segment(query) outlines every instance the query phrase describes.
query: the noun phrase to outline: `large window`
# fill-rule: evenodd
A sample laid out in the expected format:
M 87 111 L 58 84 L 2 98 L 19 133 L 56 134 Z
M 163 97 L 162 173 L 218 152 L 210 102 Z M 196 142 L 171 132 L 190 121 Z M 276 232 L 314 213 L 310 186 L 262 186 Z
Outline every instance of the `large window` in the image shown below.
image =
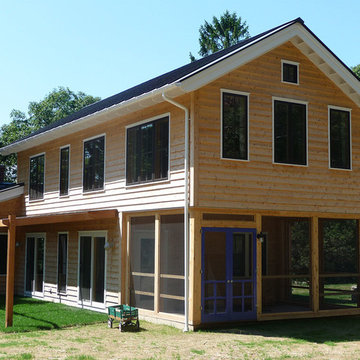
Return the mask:
M 126 178 L 127 184 L 134 184 L 147 182 L 168 179 L 169 155 L 169 117 L 167 116 L 160 119 L 135 126 L 127 129 L 127 151 Z
M 66 292 L 67 276 L 67 246 L 68 234 L 66 233 L 60 233 L 58 236 L 58 292 L 64 293 Z
M 222 92 L 222 157 L 231 159 L 248 160 L 248 96 L 243 94 L 235 93 Z
M 61 196 L 68 195 L 69 183 L 69 162 L 70 148 L 71 147 L 67 146 L 60 149 L 60 182 L 59 186 L 60 190 L 60 194 Z
M 278 100 L 274 100 L 274 162 L 279 163 L 299 165 L 307 165 L 307 119 L 307 106 L 303 103 L 282 101 Z
M 30 158 L 30 165 L 29 188 L 29 196 L 30 200 L 42 199 L 44 194 L 44 175 L 45 157 L 44 153 Z
M 7 271 L 7 235 L 5 234 L 0 234 L 0 275 L 6 275 Z
M 105 135 L 97 138 L 91 139 L 84 142 L 83 174 L 83 192 L 98 190 L 102 190 L 104 187 L 104 167 L 105 145 Z
M 334 108 L 329 108 L 329 129 L 330 139 L 329 143 L 330 147 L 330 168 L 347 169 L 351 169 L 351 134 L 350 111 Z

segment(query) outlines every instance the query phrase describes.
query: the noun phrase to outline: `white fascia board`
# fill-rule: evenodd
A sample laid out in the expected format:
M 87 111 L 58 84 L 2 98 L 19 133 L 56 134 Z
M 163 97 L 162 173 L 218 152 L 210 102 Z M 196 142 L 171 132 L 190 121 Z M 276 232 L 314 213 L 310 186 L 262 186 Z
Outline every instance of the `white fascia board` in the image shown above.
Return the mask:
M 352 87 L 360 95 L 360 81 L 356 79 L 342 63 L 325 47 L 310 33 L 303 27 L 299 27 L 300 32 L 299 37 L 312 49 L 340 76 L 344 79 L 348 85 Z
M 18 197 L 24 194 L 24 187 L 23 185 L 21 186 L 16 186 L 13 188 L 5 189 L 1 191 L 0 192 L 0 202 L 2 202 L 10 200 Z
M 162 93 L 165 91 L 173 96 L 178 96 L 183 94 L 182 89 L 174 84 L 169 84 L 160 88 L 152 90 L 152 91 L 133 98 L 91 114 L 41 133 L 13 144 L 11 144 L 0 149 L 0 155 L 8 155 L 12 153 L 17 153 L 61 137 L 72 134 L 77 131 L 94 126 L 107 121 L 117 116 L 123 115 L 141 109 L 145 108 L 158 103 L 163 102 Z

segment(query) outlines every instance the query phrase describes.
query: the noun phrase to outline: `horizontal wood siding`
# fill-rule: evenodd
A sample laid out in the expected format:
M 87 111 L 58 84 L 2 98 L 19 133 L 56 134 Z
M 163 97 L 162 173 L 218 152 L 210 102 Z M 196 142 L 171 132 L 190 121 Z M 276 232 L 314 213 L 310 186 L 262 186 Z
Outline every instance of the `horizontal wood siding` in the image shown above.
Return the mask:
M 25 183 L 26 215 L 36 215 L 83 210 L 117 208 L 122 211 L 132 211 L 179 207 L 183 205 L 184 193 L 184 112 L 172 105 L 162 104 L 119 118 L 113 119 L 102 125 L 98 125 L 85 130 L 18 154 L 18 181 Z M 126 186 L 125 179 L 125 168 L 126 164 L 125 151 L 126 126 L 158 116 L 170 112 L 170 169 L 168 181 L 150 183 L 134 186 Z M 106 133 L 105 178 L 105 191 L 82 194 L 82 168 L 83 140 Z M 45 192 L 43 200 L 29 202 L 28 191 L 29 157 L 45 151 Z M 70 182 L 69 197 L 59 197 L 59 147 L 70 144 Z M 190 107 L 190 97 L 184 97 L 178 100 Z
M 199 156 L 197 164 L 198 178 L 197 191 L 195 191 L 195 206 L 217 208 L 302 211 L 315 211 L 345 213 L 360 213 L 359 187 L 360 183 L 360 109 L 311 62 L 289 42 L 281 46 L 197 91 L 196 100 Z M 272 97 L 279 97 L 308 102 L 308 167 L 302 167 L 277 164 L 272 163 Z M 220 92 L 222 88 L 250 93 L 249 103 L 250 161 L 246 162 L 220 159 L 221 133 Z M 353 171 L 348 171 L 328 169 L 328 104 L 352 109 L 352 151 Z M 281 83 L 281 59 L 299 62 L 300 85 Z

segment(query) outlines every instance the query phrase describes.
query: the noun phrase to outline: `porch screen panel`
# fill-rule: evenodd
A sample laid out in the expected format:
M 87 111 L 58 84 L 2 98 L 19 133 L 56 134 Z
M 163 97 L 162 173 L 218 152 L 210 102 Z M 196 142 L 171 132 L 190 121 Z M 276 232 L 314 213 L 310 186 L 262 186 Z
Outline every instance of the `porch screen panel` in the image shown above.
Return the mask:
M 358 225 L 356 220 L 348 219 L 319 219 L 319 272 L 320 276 L 319 283 L 319 301 L 320 309 L 327 310 L 335 310 L 341 308 L 355 308 L 360 306 L 359 301 L 359 283 L 360 279 L 359 264 L 359 256 Z
M 136 307 L 150 310 L 154 310 L 154 275 L 155 263 L 154 259 L 155 253 L 155 216 L 148 216 L 146 217 L 136 217 L 131 219 L 130 254 L 130 272 L 131 276 L 130 280 L 131 284 L 131 291 L 130 295 L 131 305 Z
M 160 310 L 162 312 L 171 313 L 184 314 L 184 216 L 180 214 L 178 215 L 167 215 L 161 216 L 160 221 L 161 225 L 160 230 Z
M 262 260 L 262 264 L 265 268 L 262 278 L 263 289 L 262 294 L 263 312 L 266 313 L 309 311 L 311 307 L 310 297 L 311 281 L 310 252 L 310 219 L 299 218 L 263 217 L 263 227 L 262 231 L 266 234 L 266 241 L 261 245 L 265 248 L 262 253 L 266 258 Z
M 80 279 L 80 300 L 86 300 L 90 301 L 91 276 L 91 236 L 81 236 L 80 239 L 80 275 L 79 273 Z
M 29 237 L 28 239 L 27 237 L 26 254 L 26 284 L 25 288 L 27 292 L 32 292 L 33 290 L 34 270 L 34 264 L 35 242 L 35 238 L 31 237 Z
M 7 235 L 3 234 L 0 234 L 0 275 L 5 275 L 7 272 Z
M 93 277 L 92 298 L 94 302 L 104 303 L 104 296 L 105 264 L 105 237 L 94 237 L 94 256 Z

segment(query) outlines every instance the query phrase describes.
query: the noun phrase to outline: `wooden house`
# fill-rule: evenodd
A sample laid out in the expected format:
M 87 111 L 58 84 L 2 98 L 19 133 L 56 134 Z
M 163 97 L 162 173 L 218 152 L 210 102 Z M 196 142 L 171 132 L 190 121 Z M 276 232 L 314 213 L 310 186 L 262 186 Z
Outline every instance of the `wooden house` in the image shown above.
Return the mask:
M 306 27 L 301 19 L 296 19 L 89 106 L 0 150 L 1 155 L 17 153 L 19 187 L 13 199 L 19 204 L 3 214 L 2 229 L 9 232 L 8 244 L 13 250 L 7 257 L 15 261 L 15 274 L 8 274 L 9 290 L 14 279 L 15 293 L 80 307 L 103 311 L 110 305 L 125 303 L 138 307 L 142 318 L 193 328 L 216 322 L 360 314 L 358 287 L 360 276 L 359 262 L 360 176 L 360 81 L 350 69 Z

